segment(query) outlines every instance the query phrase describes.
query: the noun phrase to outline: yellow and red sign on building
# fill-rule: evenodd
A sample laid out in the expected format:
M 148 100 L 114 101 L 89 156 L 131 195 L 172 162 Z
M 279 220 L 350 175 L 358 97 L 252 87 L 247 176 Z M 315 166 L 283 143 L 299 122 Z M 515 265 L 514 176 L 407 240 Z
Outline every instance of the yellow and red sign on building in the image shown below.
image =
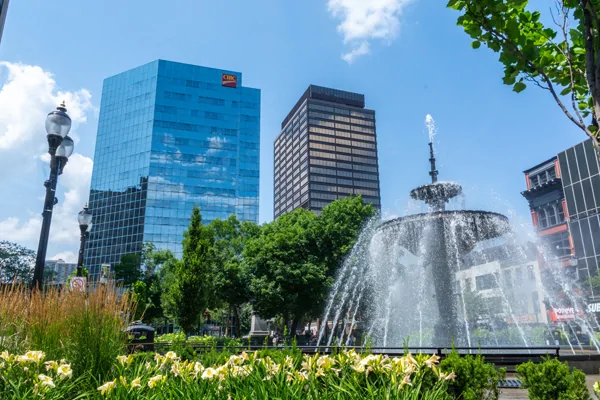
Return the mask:
M 222 74 L 222 86 L 227 87 L 236 88 L 237 86 L 237 77 L 236 75 L 228 74 Z

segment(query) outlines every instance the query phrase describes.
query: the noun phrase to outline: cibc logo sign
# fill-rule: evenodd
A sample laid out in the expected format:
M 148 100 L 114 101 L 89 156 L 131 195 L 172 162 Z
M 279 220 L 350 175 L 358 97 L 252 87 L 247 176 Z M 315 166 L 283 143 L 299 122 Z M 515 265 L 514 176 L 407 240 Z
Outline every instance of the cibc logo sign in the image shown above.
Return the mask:
M 236 88 L 237 86 L 237 77 L 236 75 L 228 74 L 222 74 L 222 86 L 227 87 Z

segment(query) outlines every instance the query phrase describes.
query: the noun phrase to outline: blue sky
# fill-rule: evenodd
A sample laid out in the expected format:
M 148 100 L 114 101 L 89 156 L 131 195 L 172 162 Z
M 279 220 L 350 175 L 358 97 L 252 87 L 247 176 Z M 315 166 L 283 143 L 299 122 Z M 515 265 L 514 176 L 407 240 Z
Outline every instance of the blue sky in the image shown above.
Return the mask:
M 59 207 L 53 221 L 52 240 L 47 256 L 61 255 L 72 260 L 78 249 L 76 214 L 87 200 L 102 82 L 104 78 L 158 58 L 241 71 L 245 85 L 262 89 L 260 221 L 272 220 L 273 141 L 279 130 L 281 121 L 310 83 L 364 93 L 368 107 L 376 110 L 382 202 L 385 215 L 404 215 L 408 202 L 409 190 L 428 181 L 427 138 L 424 122 L 426 114 L 432 114 L 438 129 L 437 144 L 441 179 L 458 181 L 465 187 L 467 208 L 486 209 L 515 215 L 518 223 L 530 224 L 528 208 L 520 193 L 526 185 L 521 171 L 586 138 L 568 121 L 547 93 L 533 87 L 518 95 L 501 82 L 502 70 L 496 54 L 483 47 L 476 51 L 470 48 L 470 40 L 456 24 L 457 13 L 445 8 L 445 1 L 406 0 L 230 0 L 212 1 L 204 0 L 51 1 L 12 0 L 0 49 L 1 70 L 0 113 L 0 184 L 3 188 L 0 212 L 0 240 L 12 240 L 36 249 L 43 192 L 48 167 L 42 156 L 45 144 L 44 117 L 65 96 L 75 121 L 76 152 L 59 184 Z M 547 11 L 550 0 L 539 0 L 531 3 Z M 347 58 L 353 51 L 358 55 L 349 64 Z M 368 9 L 378 11 L 363 19 Z

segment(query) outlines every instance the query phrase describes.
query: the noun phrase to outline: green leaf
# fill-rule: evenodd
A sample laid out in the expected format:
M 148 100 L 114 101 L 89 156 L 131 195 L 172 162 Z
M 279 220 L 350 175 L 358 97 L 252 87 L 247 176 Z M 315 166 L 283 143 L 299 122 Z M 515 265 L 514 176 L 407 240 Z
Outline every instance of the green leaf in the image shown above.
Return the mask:
M 480 48 L 481 44 L 481 42 L 479 41 L 474 41 L 471 43 L 471 47 L 474 49 L 476 49 Z
M 584 48 L 579 47 L 576 47 L 572 48 L 572 51 L 576 54 L 586 54 L 586 52 Z
M 522 82 L 519 82 L 514 85 L 513 90 L 514 91 L 517 93 L 519 93 L 526 89 L 526 84 Z
M 564 96 L 570 93 L 571 93 L 571 87 L 567 87 L 561 91 L 560 94 L 562 96 Z

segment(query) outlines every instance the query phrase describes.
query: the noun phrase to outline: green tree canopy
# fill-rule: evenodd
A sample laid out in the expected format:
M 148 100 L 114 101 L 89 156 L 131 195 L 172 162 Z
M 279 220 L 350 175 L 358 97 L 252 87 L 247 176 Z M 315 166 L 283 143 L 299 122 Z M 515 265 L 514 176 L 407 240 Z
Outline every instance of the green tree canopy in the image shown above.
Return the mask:
M 156 247 L 151 243 L 145 243 L 142 258 L 145 269 L 145 274 L 143 280 L 136 281 L 132 286 L 134 293 L 134 297 L 137 303 L 136 319 L 140 319 L 147 323 L 165 318 L 165 313 L 162 300 L 163 294 L 167 289 L 166 282 L 170 280 L 166 278 L 166 274 L 172 274 L 177 261 L 176 257 L 168 250 L 156 250 Z
M 169 288 L 170 292 L 165 297 L 169 309 L 174 315 L 181 328 L 187 333 L 192 333 L 199 323 L 202 314 L 209 304 L 209 295 L 213 293 L 212 284 L 208 279 L 212 267 L 214 250 L 214 235 L 210 228 L 202 224 L 200 210 L 197 206 L 193 210 L 190 225 L 184 233 L 183 248 L 183 259 L 175 265 L 175 281 Z
M 262 227 L 260 235 L 253 239 L 249 240 L 244 250 L 244 258 L 252 273 L 251 288 L 254 299 L 254 308 L 262 317 L 269 318 L 279 315 L 283 316 L 286 325 L 292 320 L 292 334 L 302 318 L 320 313 L 326 292 L 332 280 L 327 274 L 327 270 L 319 252 L 317 231 L 318 217 L 311 211 L 299 208 Z
M 130 254 L 122 255 L 120 264 L 115 265 L 114 270 L 115 278 L 117 282 L 122 283 L 127 286 L 131 285 L 142 277 L 141 266 L 141 260 L 142 262 L 141 254 L 137 253 Z
M 367 222 L 376 215 L 377 211 L 371 204 L 366 204 L 361 196 L 352 196 L 335 201 L 326 206 L 322 211 L 318 225 L 319 245 L 327 270 L 329 276 L 334 276 L 345 257 L 355 244 L 358 237 Z
M 234 214 L 226 220 L 215 219 L 208 225 L 214 235 L 214 256 L 210 279 L 213 284 L 214 295 L 212 297 L 211 307 L 220 306 L 216 303 L 224 303 L 234 312 L 236 323 L 236 331 L 239 336 L 241 331 L 240 320 L 240 312 L 242 305 L 248 302 L 251 296 L 249 286 L 250 276 L 247 266 L 242 259 L 243 249 L 248 240 L 257 237 L 260 232 L 260 228 L 256 223 L 246 221 L 240 222 Z
M 528 9 L 529 0 L 449 0 L 446 6 L 460 12 L 458 23 L 473 40 L 472 47 L 476 49 L 483 43 L 492 50 L 500 53 L 499 61 L 504 65 L 504 83 L 513 86 L 514 92 L 522 92 L 531 83 L 549 92 L 564 114 L 591 138 L 597 148 L 599 144 L 597 119 L 600 113 L 600 0 L 557 0 L 557 7 L 553 14 L 553 26 L 548 26 L 541 21 L 541 14 L 539 10 Z
M 0 241 L 0 283 L 20 282 L 25 285 L 29 285 L 33 278 L 33 271 L 35 264 L 35 252 L 17 244 L 7 241 Z

